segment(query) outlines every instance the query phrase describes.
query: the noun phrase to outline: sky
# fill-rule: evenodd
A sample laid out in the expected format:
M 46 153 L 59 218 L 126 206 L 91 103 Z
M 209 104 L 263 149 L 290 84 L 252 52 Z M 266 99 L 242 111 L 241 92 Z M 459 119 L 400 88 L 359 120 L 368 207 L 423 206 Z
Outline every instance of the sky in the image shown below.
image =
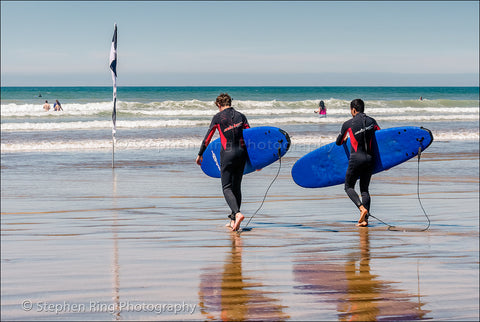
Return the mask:
M 1 86 L 111 86 L 112 82 L 108 63 L 114 24 L 118 24 L 118 46 L 117 85 L 122 86 L 479 86 L 479 1 L 219 1 L 9 1 L 1 0 Z

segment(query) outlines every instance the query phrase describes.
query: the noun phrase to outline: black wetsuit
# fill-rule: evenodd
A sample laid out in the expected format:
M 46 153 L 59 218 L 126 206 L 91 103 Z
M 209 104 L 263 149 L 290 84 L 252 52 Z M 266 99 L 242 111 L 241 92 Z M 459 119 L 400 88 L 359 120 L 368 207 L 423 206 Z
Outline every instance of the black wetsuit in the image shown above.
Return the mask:
M 246 116 L 232 108 L 227 108 L 216 114 L 213 118 L 208 131 L 202 143 L 200 150 L 198 154 L 202 156 L 213 135 L 218 128 L 220 136 L 222 147 L 220 154 L 221 172 L 221 180 L 224 197 L 232 212 L 229 218 L 235 220 L 235 216 L 240 210 L 242 197 L 241 192 L 241 183 L 246 162 L 248 158 L 245 145 L 243 138 L 243 129 L 250 128 Z
M 372 148 L 372 144 L 374 137 L 374 132 L 380 129 L 374 118 L 369 117 L 363 113 L 358 113 L 351 119 L 345 122 L 342 127 L 341 132 L 336 141 L 336 145 L 341 145 L 348 132 L 350 138 L 351 146 L 350 157 L 345 179 L 345 190 L 350 199 L 354 202 L 357 207 L 364 206 L 369 212 L 370 206 L 369 186 L 374 166 L 374 162 Z M 362 197 L 362 202 L 354 189 L 357 179 L 360 179 L 360 189 Z

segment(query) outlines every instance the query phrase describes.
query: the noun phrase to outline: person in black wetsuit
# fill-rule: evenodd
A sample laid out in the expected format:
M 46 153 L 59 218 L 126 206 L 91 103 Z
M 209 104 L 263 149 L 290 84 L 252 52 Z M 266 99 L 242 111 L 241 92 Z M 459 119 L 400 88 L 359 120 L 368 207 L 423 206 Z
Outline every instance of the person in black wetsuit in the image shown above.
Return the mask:
M 376 121 L 364 113 L 364 102 L 360 99 L 355 99 L 350 103 L 351 113 L 353 118 L 345 122 L 341 128 L 341 132 L 337 138 L 336 144 L 341 145 L 347 140 L 347 133 L 350 136 L 351 148 L 349 161 L 345 179 L 345 191 L 349 197 L 360 210 L 360 217 L 357 226 L 362 227 L 368 226 L 368 219 L 370 207 L 370 201 L 369 186 L 374 166 L 372 146 L 375 131 L 380 129 Z M 362 201 L 354 189 L 357 179 L 360 179 L 360 188 Z
M 245 165 L 248 157 L 243 137 L 243 129 L 249 128 L 247 118 L 241 113 L 231 107 L 231 98 L 227 93 L 222 93 L 217 98 L 215 104 L 219 108 L 220 112 L 215 115 L 212 120 L 208 131 L 201 145 L 196 161 L 197 165 L 201 165 L 203 158 L 202 156 L 217 129 L 219 130 L 222 147 L 220 154 L 221 172 L 221 180 L 223 192 L 226 201 L 231 210 L 229 225 L 233 231 L 237 231 L 244 217 L 240 212 L 241 200 L 242 202 L 241 185 Z

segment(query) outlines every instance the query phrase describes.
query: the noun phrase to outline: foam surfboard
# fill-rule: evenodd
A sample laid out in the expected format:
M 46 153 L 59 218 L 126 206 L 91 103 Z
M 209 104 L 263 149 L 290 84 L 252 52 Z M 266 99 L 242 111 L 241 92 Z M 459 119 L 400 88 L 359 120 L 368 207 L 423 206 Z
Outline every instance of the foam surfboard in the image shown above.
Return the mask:
M 255 127 L 243 130 L 243 135 L 247 150 L 248 155 L 248 159 L 245 167 L 244 174 L 247 174 L 265 167 L 279 159 L 279 151 L 281 156 L 285 155 L 290 146 L 290 139 L 288 133 L 277 127 L 264 126 L 262 127 Z M 203 160 L 201 166 L 202 171 L 210 177 L 220 178 L 220 160 L 221 142 L 219 138 L 209 143 L 203 155 Z
M 344 183 L 347 168 L 350 154 L 350 138 L 343 145 L 337 146 L 335 142 L 323 146 L 307 154 L 298 160 L 294 165 L 291 172 L 293 179 L 297 185 L 307 188 L 313 188 L 326 187 Z M 419 149 L 423 152 L 433 141 L 433 136 L 430 130 L 420 127 L 396 127 L 376 131 L 373 143 L 373 149 L 375 160 L 374 174 L 389 169 L 410 159 L 418 155 Z

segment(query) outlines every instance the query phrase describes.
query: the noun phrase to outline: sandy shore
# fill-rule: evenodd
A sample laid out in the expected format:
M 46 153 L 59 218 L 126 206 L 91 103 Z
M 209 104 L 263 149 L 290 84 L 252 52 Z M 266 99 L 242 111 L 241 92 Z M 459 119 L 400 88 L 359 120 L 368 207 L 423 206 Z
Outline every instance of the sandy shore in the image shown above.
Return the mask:
M 291 167 L 302 151 L 293 152 L 284 158 L 280 175 L 272 187 L 263 207 L 250 224 L 253 230 L 238 234 L 229 232 L 225 227 L 227 210 L 218 180 L 206 177 L 194 163 L 195 150 L 137 152 L 120 150 L 117 155 L 117 168 L 112 172 L 108 153 L 2 154 L 1 257 L 1 320 L 366 320 L 479 320 L 479 236 L 478 217 L 479 203 L 478 150 L 461 154 L 443 152 L 441 145 L 422 155 L 420 185 L 421 201 L 431 221 L 430 230 L 419 232 L 428 224 L 417 199 L 417 161 L 413 160 L 374 177 L 371 187 L 373 214 L 389 224 L 401 227 L 400 231 L 389 231 L 385 225 L 373 219 L 369 228 L 356 228 L 357 212 L 340 185 L 318 190 L 297 187 L 290 177 Z M 276 164 L 244 178 L 244 211 L 247 221 L 260 204 L 265 190 L 278 169 Z M 176 161 L 171 163 L 173 153 Z

